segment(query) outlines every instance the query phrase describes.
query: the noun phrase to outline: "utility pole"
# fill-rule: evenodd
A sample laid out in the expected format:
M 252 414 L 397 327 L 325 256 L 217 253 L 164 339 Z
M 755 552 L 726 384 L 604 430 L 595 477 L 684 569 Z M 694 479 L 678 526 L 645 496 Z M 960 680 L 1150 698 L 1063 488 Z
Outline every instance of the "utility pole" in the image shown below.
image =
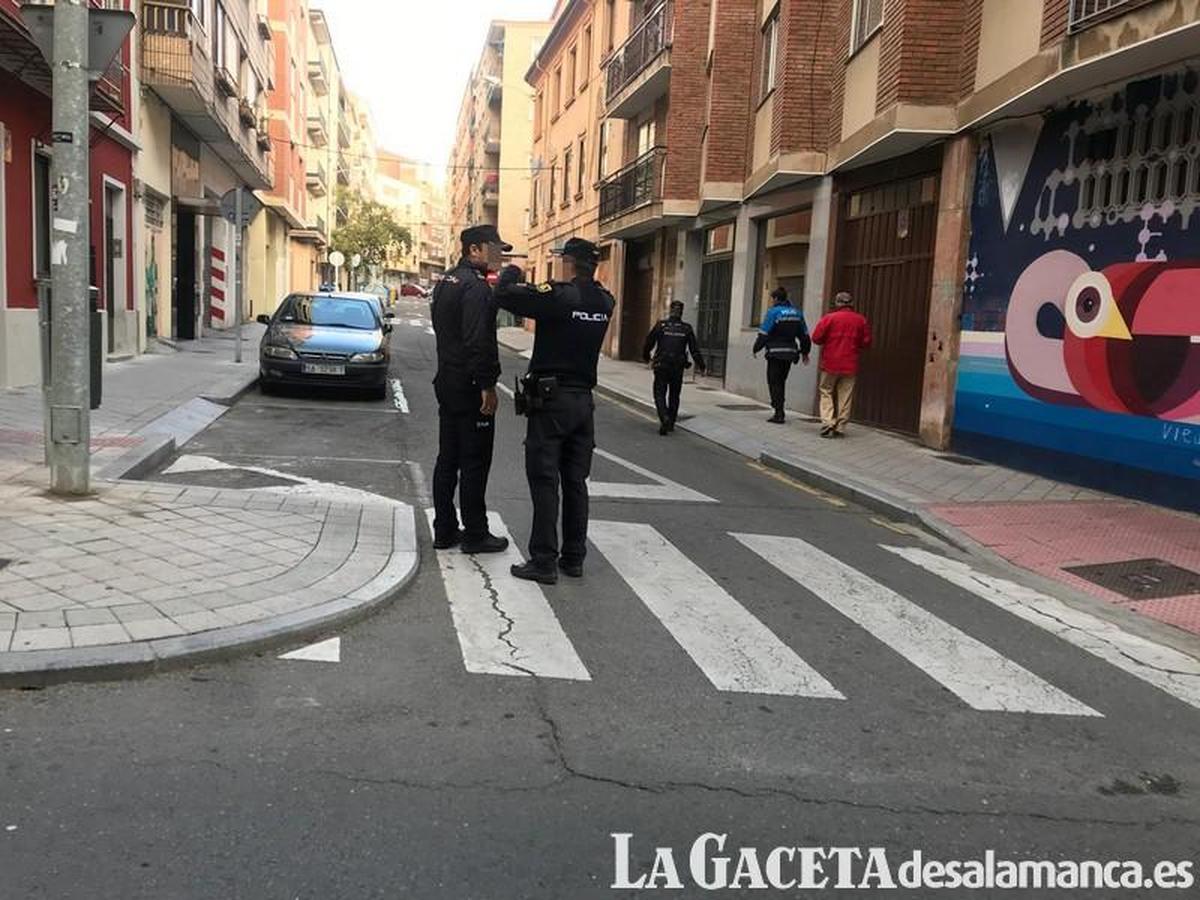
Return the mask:
M 52 284 L 50 421 L 48 457 L 51 473 L 51 491 L 56 494 L 83 495 L 90 491 L 90 415 L 89 204 L 90 190 L 89 167 L 89 8 L 83 0 L 58 0 L 54 7 L 52 69 L 53 73 L 51 259 Z

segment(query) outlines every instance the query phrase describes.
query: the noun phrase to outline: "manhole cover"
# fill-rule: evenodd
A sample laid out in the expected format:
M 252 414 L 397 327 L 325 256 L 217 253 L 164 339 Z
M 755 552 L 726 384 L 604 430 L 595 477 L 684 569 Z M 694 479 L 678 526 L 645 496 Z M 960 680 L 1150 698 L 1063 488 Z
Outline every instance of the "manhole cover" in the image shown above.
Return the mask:
M 719 409 L 731 411 L 769 411 L 768 407 L 756 404 L 716 404 Z
M 968 466 L 977 466 L 986 464 L 982 461 L 968 457 L 951 454 L 936 454 L 937 458 L 949 462 L 959 465 Z
M 1160 559 L 1148 558 L 1109 563 L 1070 567 L 1063 570 L 1127 597 L 1138 600 L 1166 598 L 1200 593 L 1200 573 L 1182 568 Z

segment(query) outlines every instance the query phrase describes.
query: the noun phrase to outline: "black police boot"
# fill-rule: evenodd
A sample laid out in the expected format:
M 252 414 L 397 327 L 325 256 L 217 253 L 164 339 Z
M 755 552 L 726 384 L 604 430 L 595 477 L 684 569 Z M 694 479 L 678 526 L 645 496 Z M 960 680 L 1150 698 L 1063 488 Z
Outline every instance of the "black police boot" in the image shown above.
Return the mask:
M 510 573 L 516 578 L 525 580 L 534 581 L 542 584 L 551 585 L 557 584 L 558 576 L 556 571 L 540 567 L 535 563 L 530 561 L 520 564 L 511 566 Z
M 667 422 L 667 429 L 668 433 L 673 433 L 675 429 L 676 421 L 675 417 L 670 417 Z
M 476 554 L 497 553 L 505 551 L 510 546 L 507 538 L 492 535 L 489 533 L 477 538 L 468 538 L 464 537 L 461 547 L 463 553 L 472 555 Z
M 462 541 L 464 533 L 460 530 L 456 530 L 455 532 L 441 535 L 435 535 L 433 544 L 434 548 L 439 550 L 452 548 L 459 545 Z
M 772 417 L 767 420 L 768 423 L 777 424 L 782 424 L 785 422 L 785 418 L 782 412 L 776 411 Z
M 670 426 L 666 420 L 661 420 L 660 424 L 659 433 L 660 436 L 664 436 L 668 434 L 670 430 Z
M 583 574 L 583 563 L 559 558 L 558 569 L 564 575 L 574 578 L 582 578 Z

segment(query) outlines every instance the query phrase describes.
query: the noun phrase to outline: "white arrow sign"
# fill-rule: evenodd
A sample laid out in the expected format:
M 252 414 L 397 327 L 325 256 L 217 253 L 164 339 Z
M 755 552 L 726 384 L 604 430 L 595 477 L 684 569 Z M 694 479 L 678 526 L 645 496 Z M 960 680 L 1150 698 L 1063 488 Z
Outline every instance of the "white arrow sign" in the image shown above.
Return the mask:
M 278 659 L 335 663 L 340 662 L 340 637 L 335 637 L 281 655 Z

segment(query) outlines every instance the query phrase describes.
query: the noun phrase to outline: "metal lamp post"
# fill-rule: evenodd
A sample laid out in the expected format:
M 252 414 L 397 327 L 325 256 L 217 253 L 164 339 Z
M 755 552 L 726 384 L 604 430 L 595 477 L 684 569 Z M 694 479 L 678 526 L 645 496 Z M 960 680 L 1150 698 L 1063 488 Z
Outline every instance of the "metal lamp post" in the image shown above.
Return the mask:
M 90 251 L 89 104 L 90 84 L 108 68 L 136 21 L 130 11 L 90 8 L 85 0 L 58 0 L 53 6 L 25 3 L 20 13 L 34 40 L 51 65 L 53 85 L 51 192 L 51 288 L 53 300 L 51 315 L 50 380 L 47 409 L 47 458 L 51 474 L 51 492 L 78 496 L 90 491 L 89 255 Z

